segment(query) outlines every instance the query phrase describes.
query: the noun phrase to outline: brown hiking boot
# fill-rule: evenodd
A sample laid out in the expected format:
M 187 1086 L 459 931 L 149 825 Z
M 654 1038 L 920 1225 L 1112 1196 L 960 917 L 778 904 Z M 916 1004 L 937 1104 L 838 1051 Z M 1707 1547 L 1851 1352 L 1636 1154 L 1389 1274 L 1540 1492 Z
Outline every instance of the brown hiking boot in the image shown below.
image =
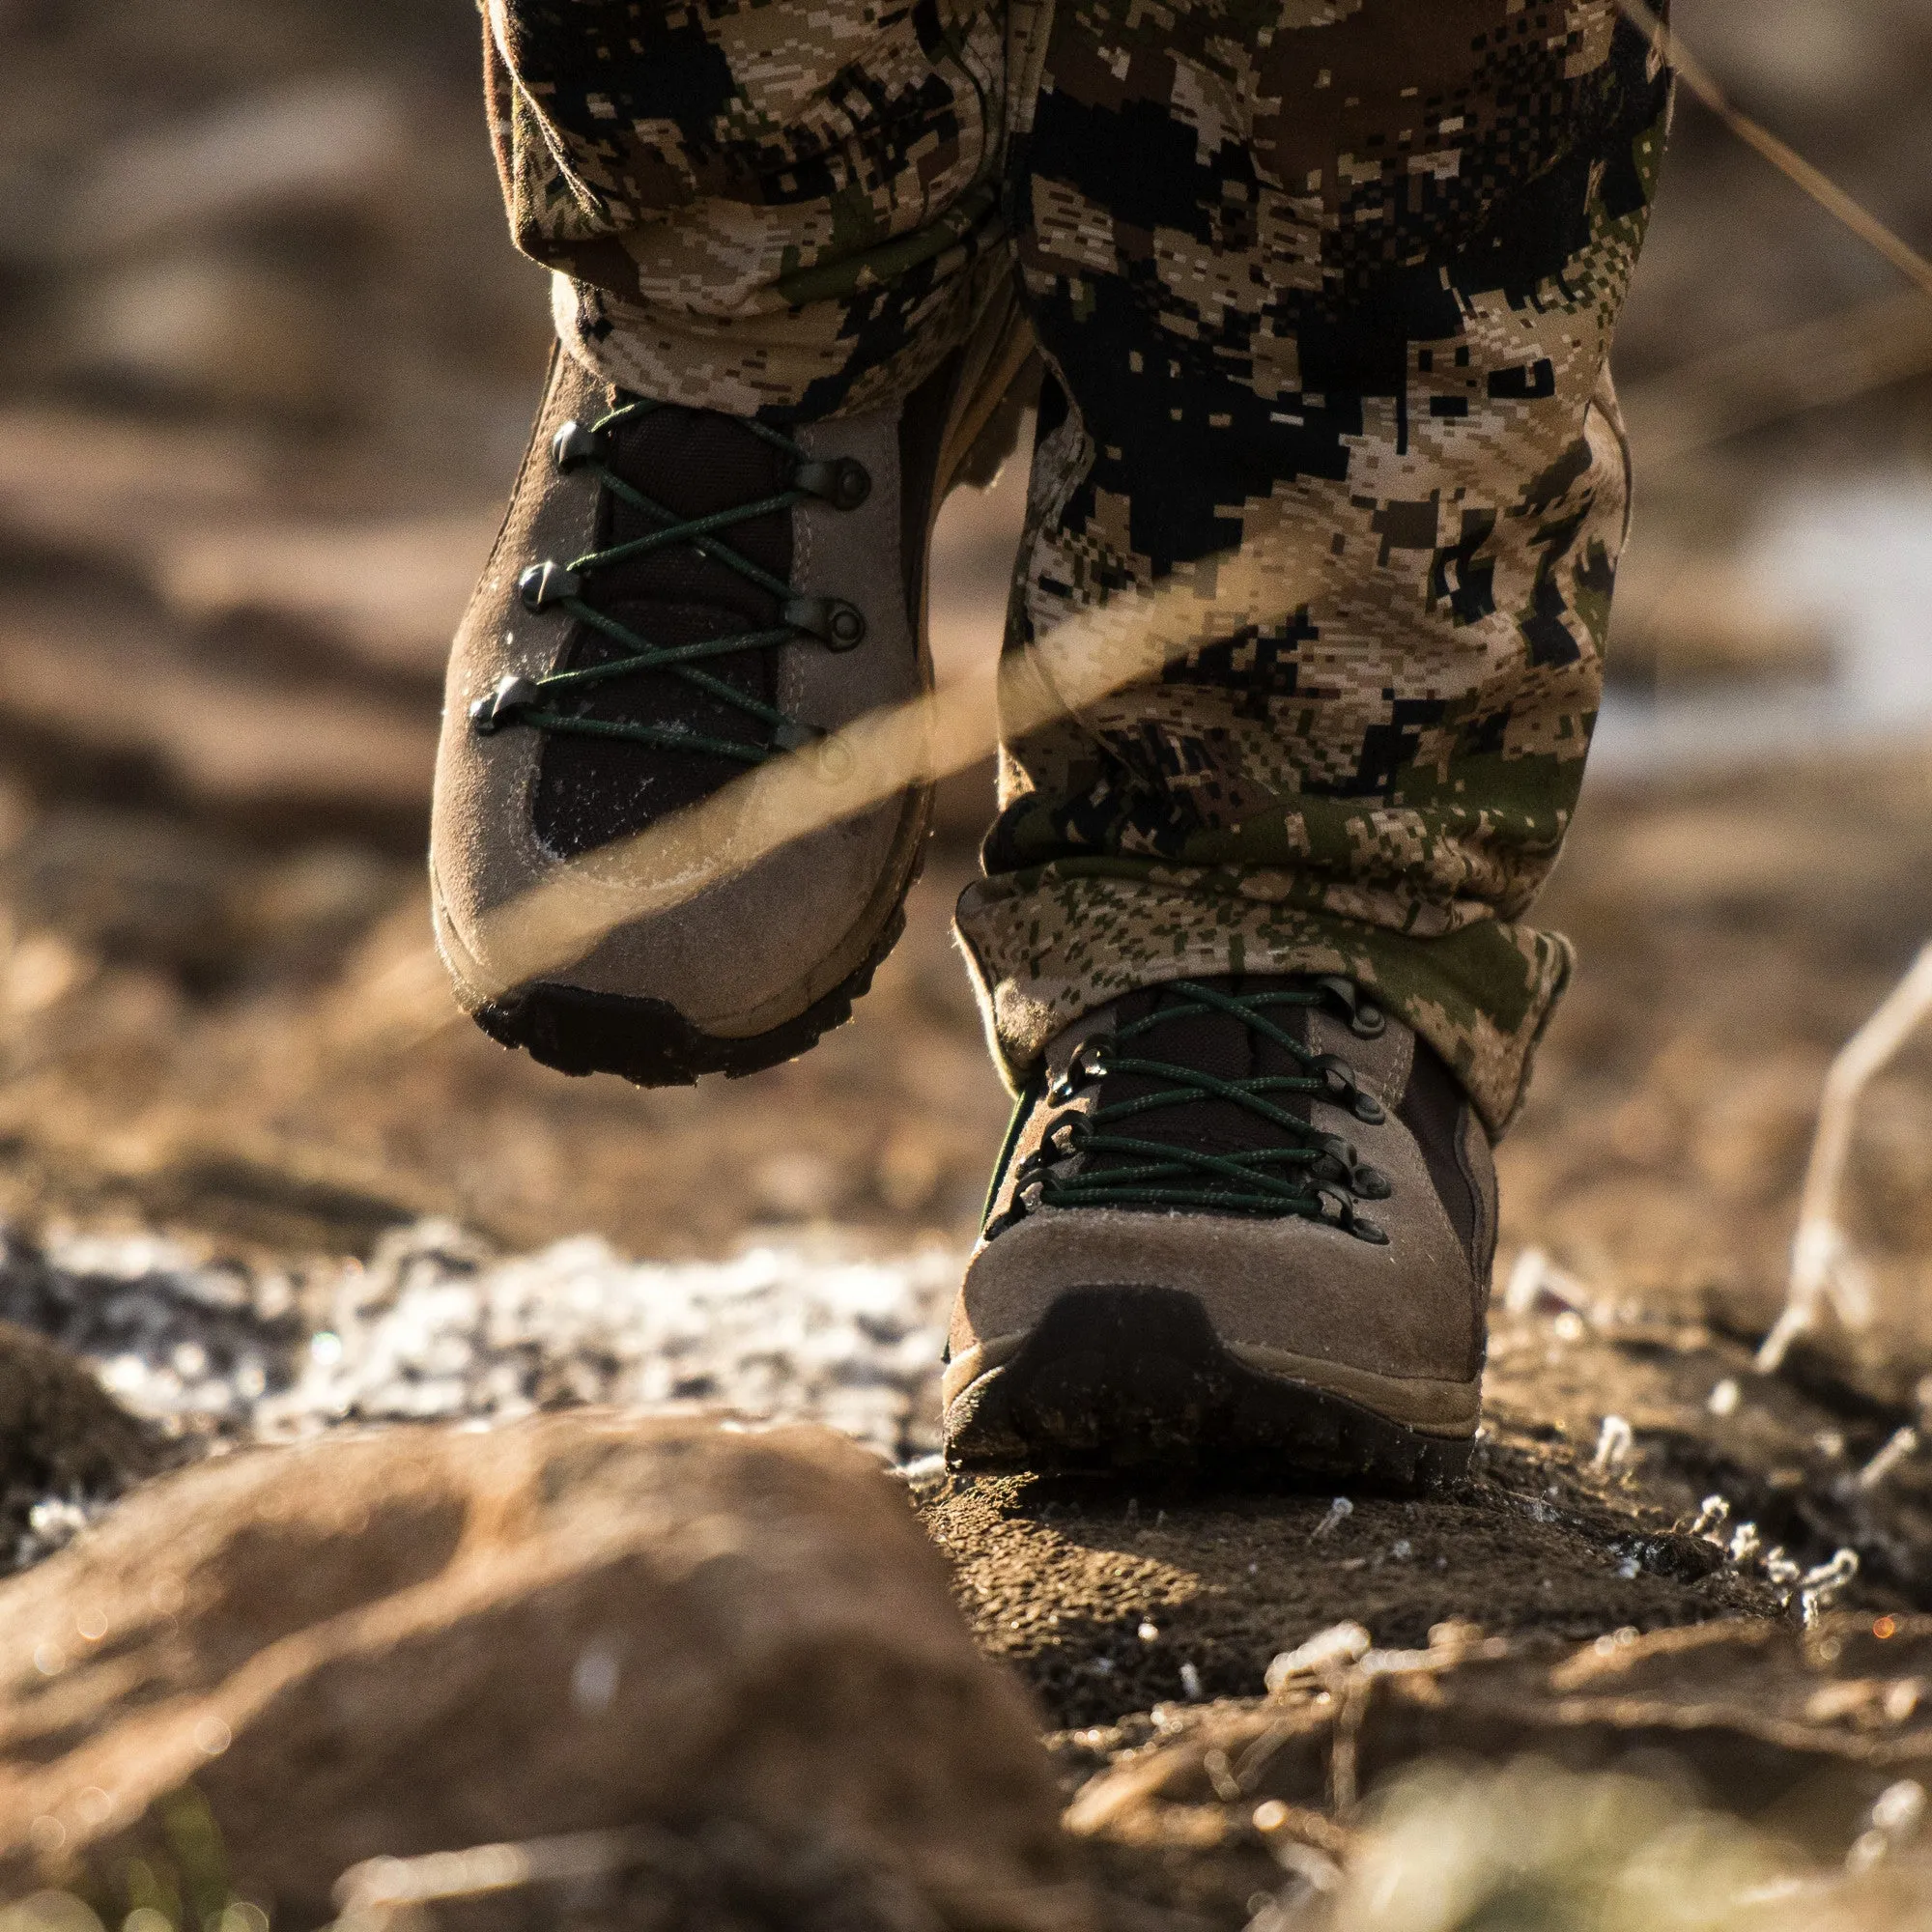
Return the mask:
M 439 756 L 431 859 L 437 939 L 464 1006 L 491 1036 L 570 1074 L 611 1070 L 644 1085 L 683 1084 L 705 1072 L 747 1073 L 798 1054 L 845 1017 L 898 934 L 927 825 L 930 788 L 914 785 L 842 823 L 810 834 L 667 911 L 629 917 L 575 962 L 534 973 L 516 965 L 490 916 L 574 867 L 588 893 L 622 891 L 596 864 L 602 849 L 707 798 L 774 756 L 807 747 L 870 710 L 916 697 L 930 682 L 923 636 L 923 552 L 945 482 L 1013 372 L 970 350 L 956 355 L 905 405 L 778 432 L 754 420 L 624 396 L 558 355 L 502 530 L 454 644 Z
M 1496 1207 L 1489 1140 L 1453 1075 L 1432 1048 L 1343 980 L 1291 976 L 1182 981 L 1120 997 L 1062 1033 L 1020 1106 L 952 1320 L 944 1390 L 949 1456 L 954 1461 L 1058 1465 L 1232 1458 L 1332 1479 L 1417 1487 L 1462 1473 L 1477 1428 Z

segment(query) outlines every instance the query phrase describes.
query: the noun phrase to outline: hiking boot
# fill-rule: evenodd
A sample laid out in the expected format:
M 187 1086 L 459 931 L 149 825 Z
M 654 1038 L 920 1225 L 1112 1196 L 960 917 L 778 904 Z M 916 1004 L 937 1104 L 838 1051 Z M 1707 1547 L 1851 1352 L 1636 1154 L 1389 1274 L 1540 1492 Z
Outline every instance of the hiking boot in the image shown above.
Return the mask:
M 944 1392 L 948 1456 L 956 1463 L 1024 1463 L 1036 1467 L 1245 1458 L 1307 1475 L 1413 1489 L 1462 1473 L 1477 1428 L 1496 1204 L 1490 1142 L 1458 1083 L 1436 1052 L 1346 980 L 1290 976 L 1185 980 L 1119 997 L 1062 1033 L 1018 1110 L 952 1320 Z
M 438 944 L 463 1005 L 491 1036 L 570 1074 L 611 1071 L 644 1085 L 686 1084 L 703 1072 L 748 1073 L 798 1054 L 845 1017 L 898 934 L 928 822 L 930 787 L 916 783 L 844 821 L 807 835 L 662 912 L 626 908 L 624 841 L 787 752 L 808 749 L 869 710 L 916 698 L 931 682 L 923 634 L 924 549 L 944 486 L 1013 374 L 1004 339 L 991 354 L 958 353 L 905 405 L 791 429 L 615 392 L 558 354 L 501 532 L 459 633 L 450 663 L 434 809 L 431 869 Z M 530 967 L 496 913 L 565 875 L 592 906 L 601 895 L 617 923 L 564 963 Z

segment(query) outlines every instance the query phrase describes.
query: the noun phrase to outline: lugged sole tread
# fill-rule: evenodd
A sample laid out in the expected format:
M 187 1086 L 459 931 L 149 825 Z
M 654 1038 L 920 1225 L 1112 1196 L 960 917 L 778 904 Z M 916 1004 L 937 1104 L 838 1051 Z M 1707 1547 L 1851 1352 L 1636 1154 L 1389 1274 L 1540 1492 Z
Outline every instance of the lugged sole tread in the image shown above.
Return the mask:
M 690 1086 L 705 1074 L 744 1077 L 798 1057 L 850 1017 L 855 1002 L 868 990 L 877 970 L 904 929 L 903 902 L 886 923 L 867 956 L 851 975 L 794 1018 L 767 1032 L 739 1039 L 705 1035 L 668 1002 L 593 992 L 550 982 L 537 982 L 475 1010 L 476 1024 L 500 1044 L 526 1051 L 544 1065 L 576 1078 L 608 1071 L 641 1087 Z
M 948 1457 L 956 1465 L 1024 1466 L 1039 1470 L 1223 1464 L 1283 1480 L 1345 1484 L 1411 1493 L 1454 1483 L 1467 1471 L 1473 1441 L 1426 1435 L 1335 1394 L 1249 1368 L 1225 1349 L 1199 1299 L 1183 1291 L 1160 1288 L 1094 1286 L 1069 1290 L 1056 1299 L 1013 1358 L 979 1378 L 955 1400 L 947 1418 Z

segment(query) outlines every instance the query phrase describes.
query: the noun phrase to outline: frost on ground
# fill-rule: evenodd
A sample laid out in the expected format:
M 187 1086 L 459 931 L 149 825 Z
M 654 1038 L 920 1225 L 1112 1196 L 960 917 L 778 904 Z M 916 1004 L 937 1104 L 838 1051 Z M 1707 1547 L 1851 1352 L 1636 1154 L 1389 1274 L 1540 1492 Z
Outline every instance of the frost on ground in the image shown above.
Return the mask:
M 760 1418 L 823 1421 L 900 1463 L 937 1447 L 940 1353 L 959 1256 L 938 1245 L 888 1260 L 864 1258 L 835 1236 L 788 1246 L 751 1246 L 723 1262 L 628 1263 L 597 1237 L 571 1238 L 526 1258 L 499 1259 L 455 1225 L 428 1221 L 385 1238 L 370 1261 L 305 1277 L 204 1264 L 159 1237 L 52 1236 L 42 1247 L 0 1236 L 0 1317 L 40 1332 L 90 1362 L 124 1405 L 183 1431 L 232 1439 L 298 1437 L 348 1422 L 508 1420 L 543 1407 L 584 1402 L 646 1410 L 703 1404 Z

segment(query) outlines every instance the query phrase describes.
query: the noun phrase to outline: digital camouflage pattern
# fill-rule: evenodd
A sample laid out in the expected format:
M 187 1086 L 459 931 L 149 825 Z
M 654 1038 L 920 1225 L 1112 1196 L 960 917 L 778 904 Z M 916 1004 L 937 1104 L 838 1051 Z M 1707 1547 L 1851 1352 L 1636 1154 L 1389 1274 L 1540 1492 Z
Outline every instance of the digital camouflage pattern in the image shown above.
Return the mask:
M 1009 250 L 1048 374 L 1008 641 L 1051 678 L 1051 635 L 1070 617 L 1146 606 L 1193 640 L 1158 673 L 1004 751 L 1001 812 L 959 917 L 1009 1074 L 1023 1074 L 1059 1026 L 1122 990 L 1187 974 L 1339 970 L 1376 988 L 1457 1067 L 1492 1128 L 1509 1119 L 1570 959 L 1565 942 L 1523 922 L 1570 822 L 1601 691 L 1603 646 L 1629 500 L 1628 455 L 1605 362 L 1661 162 L 1669 78 L 1612 0 L 1029 0 L 1001 11 L 846 0 L 679 8 L 607 0 L 491 0 L 499 158 L 521 244 L 564 272 L 556 313 L 565 344 L 615 382 L 684 400 L 783 416 L 870 406 L 905 392 L 959 341 Z
M 881 405 L 910 392 L 966 334 L 989 280 L 1007 271 L 997 184 L 1004 144 L 1006 21 L 973 0 L 918 0 L 911 7 L 869 0 L 488 0 L 485 60 L 499 176 L 518 246 L 558 272 L 554 305 L 559 338 L 592 369 L 636 391 L 726 411 L 805 419 Z
M 1402 0 L 1157 8 L 1142 0 L 1062 0 L 1032 126 L 1013 142 L 1015 243 L 1026 301 L 1056 382 L 1044 401 L 1012 646 L 1044 637 L 1072 611 L 1161 583 L 1187 585 L 1217 606 L 1232 552 L 1251 566 L 1205 642 L 1164 674 L 1008 751 L 1003 810 L 960 916 L 1011 1059 L 1024 1063 L 1075 1011 L 1149 978 L 1227 970 L 1339 969 L 1381 989 L 1462 1074 L 1492 1126 L 1513 1112 L 1531 1047 L 1569 968 L 1564 943 L 1521 923 L 1570 821 L 1602 687 L 1602 650 L 1628 504 L 1627 454 L 1605 366 L 1612 324 L 1634 263 L 1661 152 L 1668 88 L 1644 38 L 1621 24 L 1614 1 Z

